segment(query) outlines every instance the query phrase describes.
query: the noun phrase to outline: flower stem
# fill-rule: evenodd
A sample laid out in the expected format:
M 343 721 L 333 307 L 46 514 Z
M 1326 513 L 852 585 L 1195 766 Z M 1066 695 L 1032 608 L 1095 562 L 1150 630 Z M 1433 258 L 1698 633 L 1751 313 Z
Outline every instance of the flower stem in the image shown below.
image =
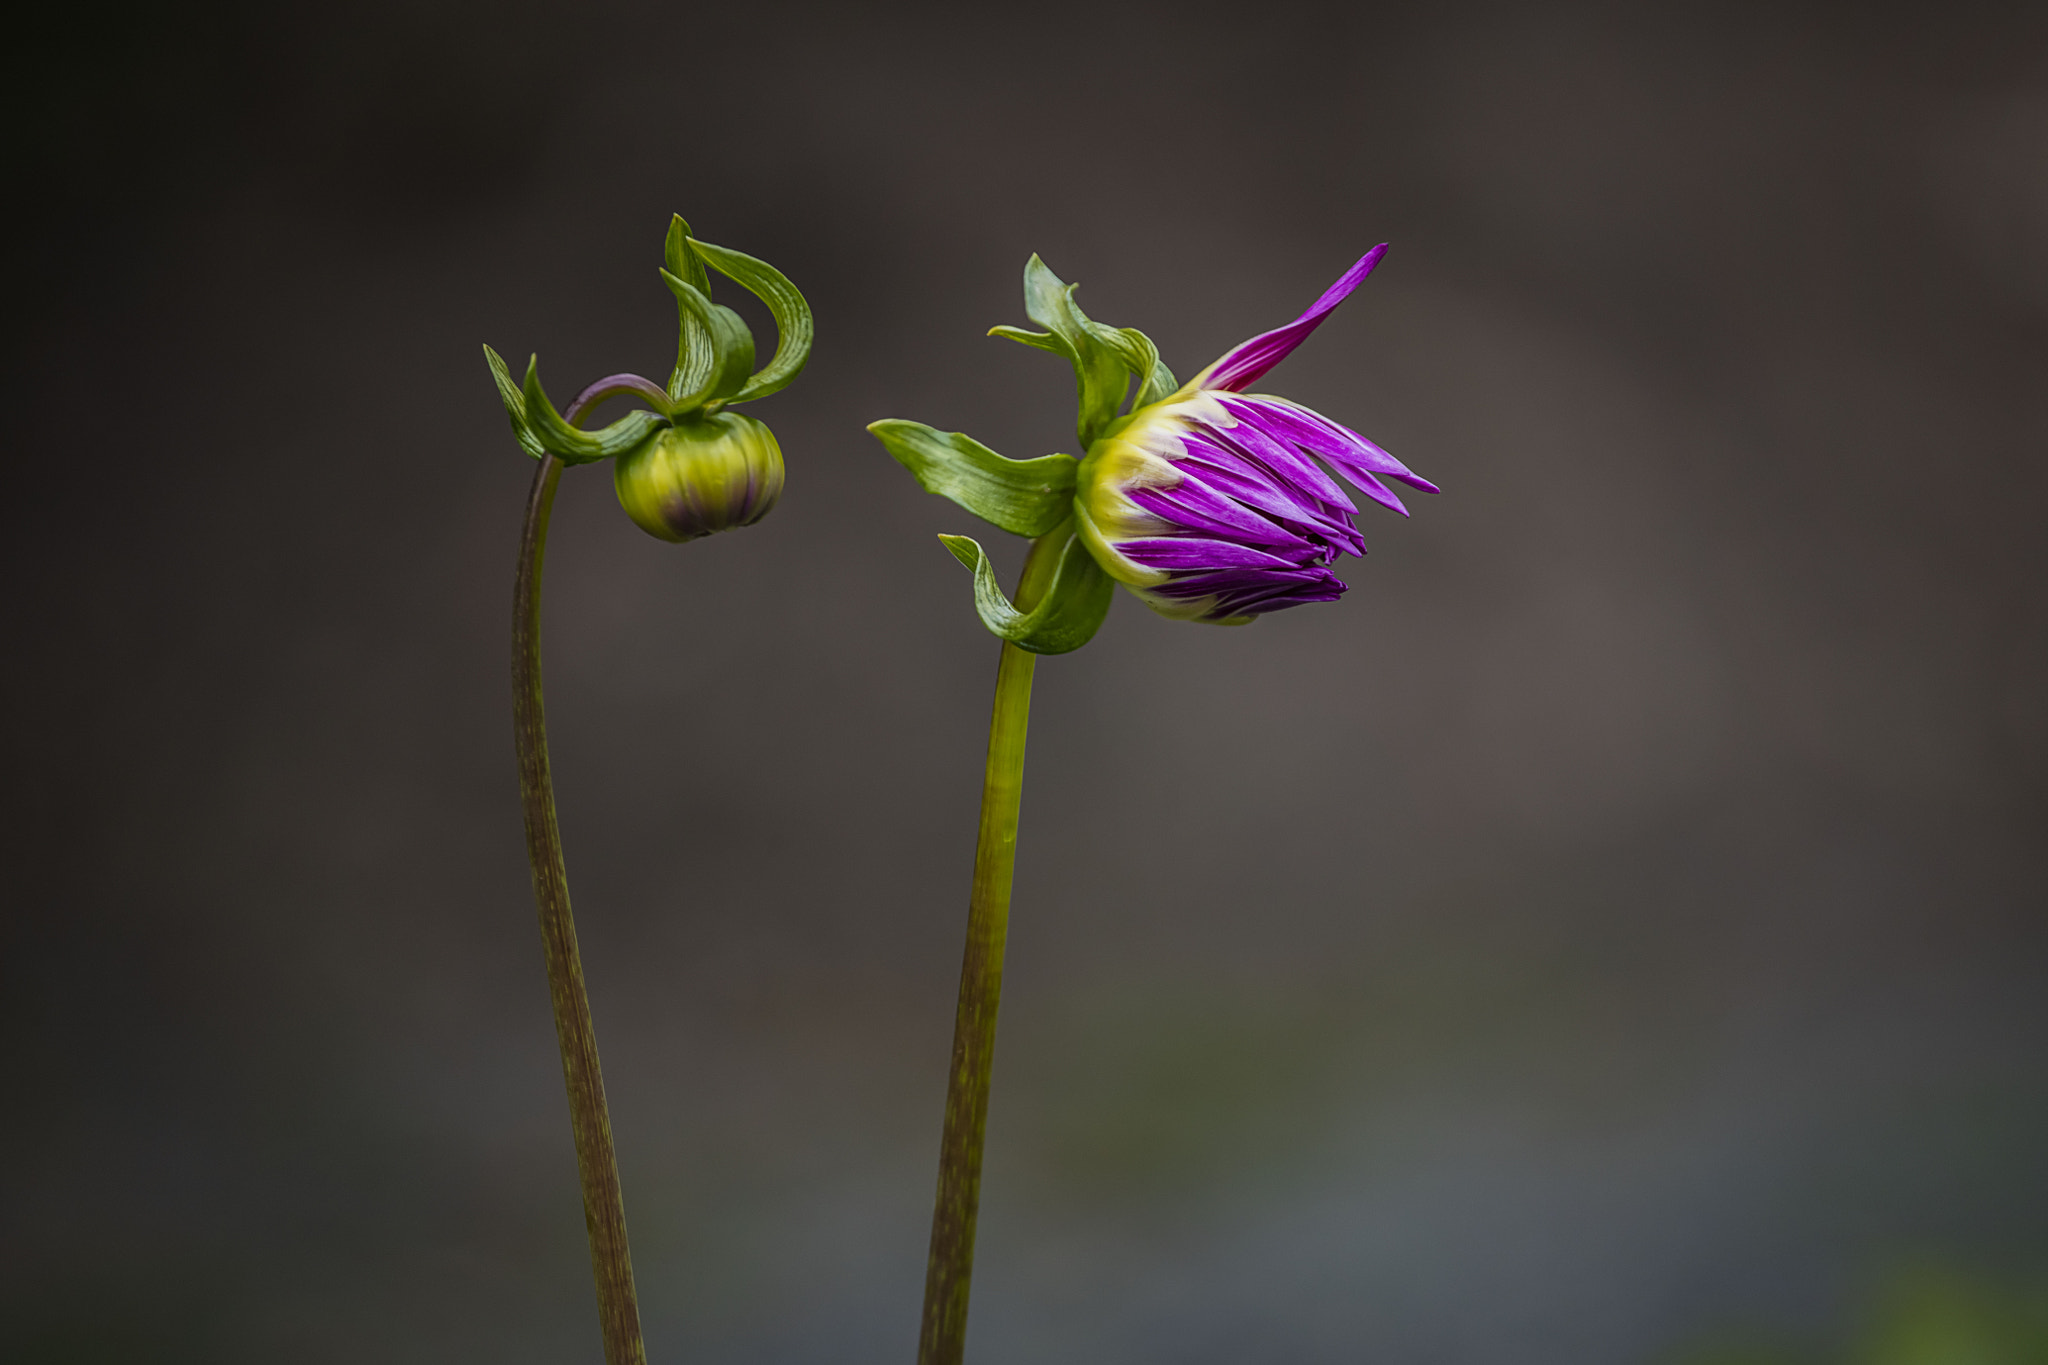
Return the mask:
M 1006 641 L 1002 646 L 995 693 L 946 1106 L 917 1365 L 960 1365 L 964 1351 L 982 1160 L 1015 858 L 1031 690 L 1036 656 Z M 1030 611 L 1049 585 L 1072 529 L 1071 522 L 1032 542 L 1014 602 L 1020 611 Z
M 558 831 L 547 747 L 540 653 L 540 600 L 545 544 L 552 506 L 563 466 L 549 455 L 537 470 L 529 497 L 516 580 L 513 660 L 515 727 L 527 839 L 551 996 L 570 1109 L 607 1365 L 646 1365 L 620 1185 L 593 1024 L 586 993 Z M 565 415 L 571 423 L 589 403 L 579 400 Z

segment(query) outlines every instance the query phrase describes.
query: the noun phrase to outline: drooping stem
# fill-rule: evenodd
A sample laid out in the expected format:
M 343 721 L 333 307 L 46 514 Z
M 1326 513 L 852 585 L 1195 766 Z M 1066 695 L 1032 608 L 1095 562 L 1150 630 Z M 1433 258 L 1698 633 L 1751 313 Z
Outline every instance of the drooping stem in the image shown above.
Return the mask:
M 1002 645 L 995 693 L 946 1106 L 917 1365 L 960 1365 L 964 1352 L 982 1160 L 1015 858 L 1031 690 L 1036 656 L 1007 642 Z M 1019 610 L 1030 611 L 1048 586 L 1072 529 L 1070 523 L 1033 542 L 1014 601 Z
M 546 737 L 540 653 L 541 584 L 547 532 L 562 465 L 549 455 L 537 470 L 528 503 L 516 579 L 513 659 L 515 726 L 527 839 L 551 995 L 570 1109 L 607 1365 L 646 1365 L 620 1185 L 593 1024 L 584 983 L 555 811 Z M 571 423 L 592 404 L 580 398 L 564 416 Z

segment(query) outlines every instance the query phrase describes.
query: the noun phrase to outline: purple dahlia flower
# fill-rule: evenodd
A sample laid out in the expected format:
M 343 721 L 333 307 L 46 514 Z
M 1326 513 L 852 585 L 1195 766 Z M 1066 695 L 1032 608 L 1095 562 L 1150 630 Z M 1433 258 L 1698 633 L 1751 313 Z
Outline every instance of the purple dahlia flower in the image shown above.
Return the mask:
M 1341 552 L 1362 556 L 1367 549 L 1351 518 L 1358 508 L 1317 461 L 1328 464 L 1374 502 L 1407 516 L 1387 478 L 1433 494 L 1439 490 L 1371 441 L 1310 409 L 1277 397 L 1241 392 L 1290 354 L 1370 273 L 1388 249 L 1382 244 L 1366 254 L 1294 322 L 1241 343 L 1180 389 L 1113 422 L 1090 447 L 1076 474 L 1076 529 L 1102 568 L 1162 615 L 1221 624 L 1242 624 L 1264 613 L 1339 597 L 1347 588 L 1328 567 Z

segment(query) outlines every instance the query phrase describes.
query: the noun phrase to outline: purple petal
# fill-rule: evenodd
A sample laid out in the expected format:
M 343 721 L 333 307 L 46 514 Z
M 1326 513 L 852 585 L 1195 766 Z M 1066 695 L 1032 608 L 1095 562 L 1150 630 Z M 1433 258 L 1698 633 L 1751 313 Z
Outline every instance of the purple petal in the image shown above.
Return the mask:
M 1142 591 L 1148 595 L 1176 602 L 1212 596 L 1216 599 L 1201 619 L 1214 621 L 1236 616 L 1264 614 L 1304 604 L 1337 600 L 1346 590 L 1346 585 L 1324 568 L 1290 571 L 1258 571 L 1230 570 L 1184 576 Z
M 1242 420 L 1255 413 L 1265 428 L 1336 464 L 1349 478 L 1352 466 L 1401 480 L 1422 491 L 1432 493 L 1440 491 L 1435 485 L 1415 474 L 1395 457 L 1354 431 L 1304 406 L 1261 395 L 1224 400 L 1225 409 Z
M 1335 508 L 1323 498 L 1298 486 L 1208 431 L 1199 427 L 1183 437 L 1184 455 L 1174 460 L 1175 467 L 1185 472 L 1196 468 L 1204 480 L 1240 501 L 1276 517 L 1315 524 L 1348 525 L 1344 515 L 1355 508 Z
M 1300 317 L 1282 327 L 1247 340 L 1224 355 L 1207 371 L 1202 387 L 1237 392 L 1261 377 L 1293 351 L 1365 278 L 1386 254 L 1387 243 L 1374 247 L 1330 287 Z
M 1218 603 L 1231 615 L 1263 615 L 1301 605 L 1338 600 L 1347 589 L 1341 581 L 1332 579 L 1328 586 L 1297 591 L 1281 592 L 1253 601 Z
M 1266 568 L 1288 570 L 1298 567 L 1297 562 L 1247 546 L 1225 541 L 1196 537 L 1166 537 L 1117 541 L 1114 546 L 1128 558 L 1144 567 L 1168 571 L 1198 571 L 1231 568 Z
M 1250 476 L 1263 479 L 1320 508 L 1320 520 L 1331 526 L 1334 537 L 1357 554 L 1363 554 L 1363 543 L 1348 518 L 1359 509 L 1320 466 L 1289 442 L 1284 442 L 1258 424 L 1265 416 L 1261 410 L 1247 409 L 1245 417 L 1228 430 L 1203 427 L 1195 429 L 1221 446 L 1223 455 L 1234 458 Z M 1211 452 L 1209 441 L 1197 440 L 1194 432 L 1183 438 L 1183 445 L 1197 458 L 1206 458 Z M 1392 498 L 1375 480 L 1371 487 Z
M 1363 554 L 1363 541 L 1357 530 L 1341 512 L 1272 482 L 1266 472 L 1227 452 L 1218 453 L 1176 462 L 1177 469 L 1194 474 L 1223 494 L 1267 514 L 1296 535 L 1324 539 L 1354 554 Z M 1256 472 L 1223 464 L 1226 459 Z
M 1181 484 L 1171 489 L 1155 488 L 1128 489 L 1125 496 L 1148 512 L 1188 530 L 1201 532 L 1259 545 L 1269 545 L 1301 550 L 1312 548 L 1301 536 L 1229 499 L 1194 477 L 1184 477 Z
M 1313 587 L 1334 580 L 1327 568 L 1278 570 L 1270 569 L 1227 569 L 1186 575 L 1145 590 L 1161 596 L 1182 599 L 1211 595 L 1245 598 L 1283 589 L 1289 590 Z
M 1277 481 L 1350 511 L 1357 510 L 1348 497 L 1319 465 L 1265 428 L 1262 411 L 1257 411 L 1250 420 L 1234 412 L 1240 419 L 1237 425 L 1227 429 L 1204 428 L 1213 436 L 1269 470 Z
M 1184 481 L 1175 492 L 1197 483 L 1206 494 L 1231 501 L 1238 516 L 1273 520 L 1290 529 L 1298 527 L 1320 529 L 1332 516 L 1321 500 L 1290 485 L 1254 461 L 1200 433 L 1190 433 L 1195 438 L 1184 443 L 1185 453 L 1173 462 Z M 1339 516 L 1338 525 L 1349 527 Z

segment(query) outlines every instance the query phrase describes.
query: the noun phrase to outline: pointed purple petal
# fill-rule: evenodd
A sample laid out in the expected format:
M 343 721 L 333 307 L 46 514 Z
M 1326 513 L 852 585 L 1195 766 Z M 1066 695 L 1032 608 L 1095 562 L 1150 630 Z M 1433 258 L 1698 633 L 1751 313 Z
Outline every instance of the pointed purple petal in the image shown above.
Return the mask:
M 1309 603 L 1338 600 L 1346 590 L 1346 584 L 1325 568 L 1293 571 L 1262 571 L 1228 570 L 1187 575 L 1141 591 L 1146 595 L 1169 601 L 1186 601 L 1213 596 L 1214 602 L 1200 619 L 1213 621 L 1238 616 L 1263 614 Z
M 1343 508 L 1335 510 L 1319 495 L 1301 488 L 1205 429 L 1196 429 L 1183 437 L 1184 455 L 1174 460 L 1176 469 L 1200 469 L 1202 478 L 1240 501 L 1275 516 L 1312 523 L 1343 520 Z
M 1438 487 L 1416 475 L 1391 454 L 1354 431 L 1302 405 L 1258 394 L 1224 400 L 1225 408 L 1241 420 L 1258 420 L 1265 428 L 1336 464 L 1348 477 L 1350 466 L 1357 466 L 1375 474 L 1399 479 L 1422 491 L 1436 494 Z
M 1272 520 L 1236 503 L 1185 471 L 1182 483 L 1172 489 L 1144 488 L 1127 490 L 1125 496 L 1150 513 L 1188 529 L 1258 545 L 1269 545 L 1302 551 L 1311 548 L 1303 538 Z
M 1261 471 L 1252 474 L 1244 467 L 1250 462 L 1232 459 L 1230 452 L 1218 452 L 1176 462 L 1176 468 L 1187 475 L 1201 479 L 1206 485 L 1244 505 L 1279 520 L 1314 525 L 1320 529 L 1326 519 L 1319 500 L 1303 495 L 1273 481 Z
M 1363 539 L 1344 514 L 1311 497 L 1273 483 L 1267 472 L 1232 452 L 1220 449 L 1175 462 L 1178 469 L 1198 474 L 1211 487 L 1241 503 L 1265 513 L 1298 535 L 1322 537 L 1354 554 L 1363 554 Z
M 1370 472 L 1351 464 L 1333 458 L 1333 463 L 1337 464 L 1340 472 L 1372 500 L 1404 517 L 1409 515 L 1408 510 L 1396 494 Z
M 1184 599 L 1212 595 L 1235 601 L 1250 601 L 1277 593 L 1326 590 L 1333 583 L 1341 590 L 1342 585 L 1327 568 L 1316 567 L 1294 570 L 1254 569 L 1228 569 L 1184 575 L 1146 590 L 1162 597 Z
M 1226 404 L 1239 419 L 1237 426 L 1226 429 L 1209 429 L 1213 435 L 1271 471 L 1279 482 L 1351 511 L 1357 510 L 1337 484 L 1315 463 L 1268 429 L 1263 409 L 1248 410 L 1248 414 L 1236 412 L 1233 404 Z
M 1142 566 L 1160 570 L 1193 572 L 1229 568 L 1265 568 L 1290 570 L 1298 567 L 1297 562 L 1252 547 L 1219 540 L 1196 537 L 1165 537 L 1117 541 L 1114 546 L 1128 558 Z
M 1334 578 L 1327 586 L 1273 594 L 1256 600 L 1219 604 L 1231 615 L 1264 615 L 1302 605 L 1338 600 L 1346 590 L 1346 585 Z
M 1387 243 L 1374 247 L 1330 287 L 1300 317 L 1282 327 L 1251 338 L 1224 355 L 1207 371 L 1202 387 L 1235 392 L 1263 376 L 1289 354 L 1363 281 L 1387 252 Z

